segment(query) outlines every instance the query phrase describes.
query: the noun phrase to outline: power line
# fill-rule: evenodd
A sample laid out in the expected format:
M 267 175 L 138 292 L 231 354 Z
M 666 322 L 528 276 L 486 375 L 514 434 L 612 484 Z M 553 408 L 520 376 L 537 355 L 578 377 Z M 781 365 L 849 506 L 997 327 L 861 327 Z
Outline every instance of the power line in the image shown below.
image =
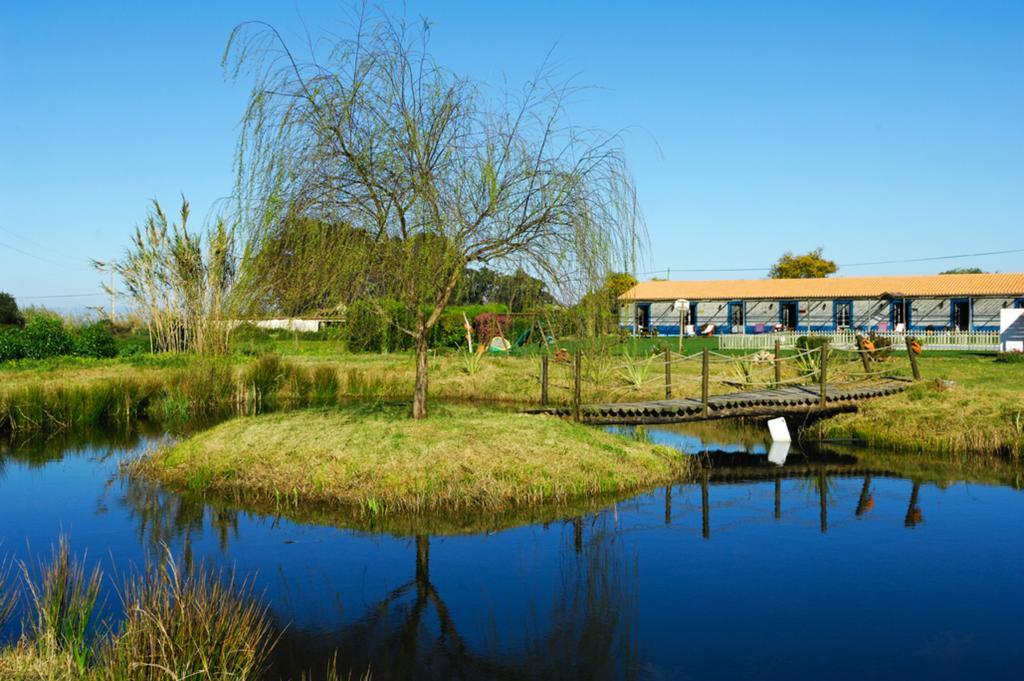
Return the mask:
M 63 253 L 56 251 L 51 247 L 27 238 L 9 229 L 0 226 L 0 231 L 23 242 L 42 249 L 50 255 L 58 257 L 72 262 L 81 263 L 82 258 L 69 256 Z
M 100 293 L 78 294 L 64 294 L 42 295 L 38 295 L 34 296 L 30 295 L 21 295 L 15 297 L 19 299 L 43 299 L 66 298 L 77 298 L 92 297 L 107 296 L 107 292 L 98 292 Z
M 916 258 L 854 263 L 838 264 L 837 269 L 879 265 L 925 262 L 980 257 L 1020 253 L 1024 253 L 1024 248 L 1006 250 Z M 763 267 L 723 268 L 690 268 L 670 267 L 637 273 L 641 275 L 658 274 L 664 272 L 669 274 L 673 271 L 682 272 L 701 272 L 705 273 L 718 272 L 767 272 L 771 266 Z
M 70 268 L 82 270 L 84 271 L 87 268 L 73 267 L 66 263 L 58 262 L 42 256 L 37 255 L 6 243 L 0 242 L 0 247 L 5 247 L 22 255 L 66 269 Z

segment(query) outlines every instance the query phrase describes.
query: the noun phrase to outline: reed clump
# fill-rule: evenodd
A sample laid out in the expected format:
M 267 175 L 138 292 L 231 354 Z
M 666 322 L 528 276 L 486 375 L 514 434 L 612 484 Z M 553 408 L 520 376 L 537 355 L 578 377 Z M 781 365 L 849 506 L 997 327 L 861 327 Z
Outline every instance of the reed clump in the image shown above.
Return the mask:
M 26 620 L 23 637 L 0 651 L 0 678 L 57 681 L 197 681 L 263 679 L 277 638 L 267 607 L 254 596 L 251 581 L 238 581 L 231 572 L 209 570 L 201 564 L 185 568 L 167 549 L 159 562 L 141 571 L 131 571 L 119 589 L 122 616 L 116 621 L 98 621 L 98 601 L 104 576 L 98 566 L 90 570 L 72 554 L 66 537 L 61 537 L 50 558 L 32 567 L 22 564 L 20 586 L 11 582 L 12 570 L 0 570 L 0 624 L 11 614 L 19 592 L 27 595 Z
M 33 575 L 28 565 L 23 565 L 24 581 L 32 612 L 29 624 L 29 634 L 40 656 L 45 659 L 67 657 L 80 674 L 84 674 L 90 663 L 93 649 L 92 638 L 95 634 L 95 618 L 102 577 L 98 566 L 87 572 L 83 562 L 73 557 L 66 537 L 61 536 L 49 561 L 41 561 Z
M 276 640 L 266 606 L 260 604 L 253 596 L 251 582 L 238 582 L 233 575 L 198 568 L 186 569 L 168 552 L 160 564 L 128 577 L 121 591 L 124 619 L 117 634 L 106 648 L 99 678 L 137 681 L 156 681 L 160 679 L 257 679 L 264 669 Z

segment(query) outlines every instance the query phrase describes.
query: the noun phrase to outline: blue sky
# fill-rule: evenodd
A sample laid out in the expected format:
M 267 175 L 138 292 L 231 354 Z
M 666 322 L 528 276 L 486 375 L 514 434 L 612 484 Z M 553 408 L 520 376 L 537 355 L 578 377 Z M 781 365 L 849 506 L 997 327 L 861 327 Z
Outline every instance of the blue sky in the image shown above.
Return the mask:
M 622 129 L 649 227 L 652 251 L 643 271 L 674 269 L 673 278 L 760 276 L 758 272 L 685 273 L 684 268 L 766 268 L 784 251 L 824 247 L 827 257 L 850 263 L 1024 248 L 1024 2 L 831 2 L 783 3 L 409 2 L 407 14 L 431 18 L 433 49 L 443 64 L 491 83 L 523 81 L 552 50 L 561 72 L 590 87 L 571 112 L 575 123 L 612 130 Z M 219 62 L 229 31 L 247 18 L 270 21 L 297 43 L 305 31 L 343 31 L 348 4 L 336 2 L 41 3 L 0 3 L 0 287 L 27 303 L 73 308 L 104 300 L 87 259 L 119 257 L 152 197 L 174 209 L 182 192 L 191 200 L 196 223 L 232 190 L 232 155 L 247 88 L 225 81 Z M 961 264 L 1003 271 L 1024 271 L 1024 253 L 961 260 L 844 268 L 840 274 L 926 273 Z M 36 298 L 71 294 L 94 297 Z

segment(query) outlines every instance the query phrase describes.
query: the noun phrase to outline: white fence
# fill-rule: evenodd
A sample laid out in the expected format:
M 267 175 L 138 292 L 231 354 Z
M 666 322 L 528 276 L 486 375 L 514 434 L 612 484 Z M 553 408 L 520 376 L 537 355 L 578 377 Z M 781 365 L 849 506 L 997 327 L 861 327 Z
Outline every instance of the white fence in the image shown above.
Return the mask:
M 874 332 L 874 336 L 892 339 L 894 349 L 905 348 L 905 340 L 908 335 L 918 339 L 923 348 L 931 350 L 955 350 L 996 352 L 1000 350 L 999 332 L 977 332 L 941 331 L 918 333 Z M 719 349 L 770 350 L 774 348 L 775 340 L 779 341 L 782 348 L 795 348 L 798 337 L 805 336 L 828 337 L 836 347 L 855 348 L 857 332 L 849 330 L 813 333 L 787 331 L 761 334 L 724 334 L 719 336 Z

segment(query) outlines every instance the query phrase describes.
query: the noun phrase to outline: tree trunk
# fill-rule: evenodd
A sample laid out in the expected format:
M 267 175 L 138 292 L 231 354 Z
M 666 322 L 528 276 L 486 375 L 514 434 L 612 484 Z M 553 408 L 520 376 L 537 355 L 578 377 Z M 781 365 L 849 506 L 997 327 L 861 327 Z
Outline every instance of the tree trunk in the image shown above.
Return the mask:
M 415 338 L 415 359 L 416 363 L 415 382 L 413 401 L 413 419 L 425 418 L 427 414 L 428 368 L 428 355 L 427 330 L 421 322 L 417 327 L 417 332 Z

